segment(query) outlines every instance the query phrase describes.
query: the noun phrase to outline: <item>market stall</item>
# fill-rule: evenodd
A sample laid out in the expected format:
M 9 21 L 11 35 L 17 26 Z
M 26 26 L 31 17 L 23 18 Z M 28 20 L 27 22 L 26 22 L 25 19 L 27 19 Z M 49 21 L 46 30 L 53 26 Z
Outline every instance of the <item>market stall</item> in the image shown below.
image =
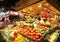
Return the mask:
M 60 41 L 58 39 L 60 36 L 60 29 L 58 28 L 60 28 L 58 24 L 59 24 L 58 19 L 58 17 L 59 11 L 55 8 L 49 3 L 46 1 L 42 1 L 40 2 L 35 4 L 23 9 L 16 12 L 12 11 L 8 12 L 11 14 L 8 14 L 13 16 L 10 16 L 9 20 L 10 18 L 10 22 L 12 19 L 13 23 L 8 24 L 8 26 L 7 26 L 3 29 L 0 30 L 1 35 L 4 41 L 5 40 L 7 42 L 56 42 Z M 18 17 L 13 17 L 16 16 Z M 17 18 L 17 19 L 16 20 L 16 18 Z M 57 41 L 57 40 L 58 40 L 59 41 Z

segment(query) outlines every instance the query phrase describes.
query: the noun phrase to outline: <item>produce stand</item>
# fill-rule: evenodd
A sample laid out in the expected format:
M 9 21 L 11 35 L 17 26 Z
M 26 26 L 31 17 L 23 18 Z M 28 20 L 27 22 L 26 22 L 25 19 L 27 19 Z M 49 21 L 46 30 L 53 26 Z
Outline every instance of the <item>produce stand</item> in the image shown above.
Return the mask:
M 20 17 L 21 17 L 20 21 L 18 21 L 18 17 L 16 21 L 15 20 L 13 21 L 15 23 L 9 24 L 7 25 L 7 27 L 4 28 L 4 29 L 0 29 L 1 36 L 3 37 L 4 40 L 6 40 L 6 42 L 56 42 L 58 37 L 59 37 L 59 34 L 60 34 L 60 30 L 58 30 L 58 27 L 60 27 L 58 25 L 59 22 L 57 21 L 58 20 L 58 15 L 57 15 L 60 12 L 47 2 L 46 1 L 42 1 L 36 4 L 39 4 L 43 6 L 39 6 L 40 10 L 38 9 L 38 12 L 37 11 L 35 11 L 35 9 L 37 10 L 36 6 L 35 9 L 31 9 L 30 11 L 28 11 L 30 7 L 31 7 L 35 5 L 32 5 L 32 6 L 26 8 L 16 12 L 20 13 L 18 15 L 20 14 L 21 15 Z M 22 19 L 24 18 L 25 20 L 21 20 Z M 27 11 L 25 9 L 27 9 Z M 54 39 L 52 39 L 53 37 Z M 25 10 L 25 11 L 24 11 Z M 11 18 L 11 17 L 10 17 Z M 15 19 L 15 18 L 14 18 Z M 54 35 L 55 35 L 55 36 Z

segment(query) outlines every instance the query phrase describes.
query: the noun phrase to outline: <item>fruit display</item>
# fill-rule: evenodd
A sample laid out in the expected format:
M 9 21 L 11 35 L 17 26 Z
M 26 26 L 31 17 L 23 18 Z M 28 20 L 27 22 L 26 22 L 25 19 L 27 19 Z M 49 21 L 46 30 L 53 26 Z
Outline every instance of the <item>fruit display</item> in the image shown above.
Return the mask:
M 19 28 L 16 30 L 20 32 L 19 33 L 27 37 L 32 40 L 36 41 L 40 41 L 40 40 L 42 37 L 42 35 L 36 31 L 36 30 L 29 27 L 25 27 L 23 28 Z
M 45 18 L 53 18 L 54 15 L 46 12 L 45 11 L 41 11 L 40 13 L 40 17 Z
M 58 41 L 59 42 L 57 38 L 59 37 L 60 33 L 59 34 L 60 30 L 54 30 L 54 29 L 51 31 L 46 35 L 45 35 L 44 39 L 50 42 L 54 42 Z
M 12 42 L 12 39 L 14 35 L 13 35 L 15 31 L 14 31 L 11 29 L 8 28 L 4 29 L 2 32 L 1 30 L 1 34 L 4 40 L 6 40 L 6 42 Z
M 32 21 L 32 23 L 31 22 L 29 22 L 26 20 L 26 21 L 17 21 L 13 24 L 8 25 L 8 27 L 6 27 L 6 29 L 3 29 L 4 32 L 1 32 L 3 36 L 4 35 L 3 38 L 6 37 L 5 39 L 6 39 L 7 42 L 12 42 L 13 41 L 13 42 L 23 42 L 24 41 L 24 42 L 27 41 L 27 42 L 30 42 L 30 41 L 33 42 L 34 41 L 34 42 L 38 42 L 41 41 L 42 38 L 43 38 L 44 35 L 48 32 L 48 33 L 51 28 L 55 27 L 55 25 L 50 27 L 49 26 L 46 26 L 45 22 L 43 25 L 41 24 L 42 23 L 41 20 L 36 19 L 32 18 L 34 21 Z M 26 39 L 28 39 L 28 40 L 26 40 Z M 49 21 L 50 19 L 48 20 Z M 43 20 L 43 21 L 46 22 Z M 46 23 L 49 24 L 49 23 Z M 16 32 L 18 32 L 16 33 Z M 27 38 L 25 39 L 25 38 Z M 44 17 L 44 16 L 43 16 Z M 41 23 L 40 23 L 41 22 Z M 19 34 L 18 34 L 19 33 Z M 7 35 L 6 35 L 7 34 Z M 6 36 L 5 35 L 6 35 Z M 25 40 L 25 41 L 24 41 Z M 32 41 L 31 41 L 32 40 Z
M 15 32 L 14 34 L 15 36 L 13 38 L 13 42 L 35 42 L 31 40 L 18 33 Z M 18 34 L 18 35 L 17 36 L 17 34 Z
M 1 31 L 1 35 L 5 41 L 6 40 L 6 42 L 34 42 L 34 41 L 30 40 L 17 32 L 17 30 L 12 30 L 8 28 L 3 30 L 3 31 Z M 7 30 L 7 31 L 6 30 Z
M 40 14 L 39 17 L 41 18 L 40 23 L 44 25 L 49 25 L 52 26 L 50 25 L 55 23 L 53 22 L 57 22 L 56 19 L 58 18 L 57 15 L 53 15 L 52 13 L 49 13 L 45 11 L 42 11 L 38 14 Z
M 13 42 L 23 42 L 23 38 L 24 38 L 22 35 L 18 34 L 15 32 L 14 35 Z
M 35 29 L 40 33 L 43 35 L 46 34 L 47 31 L 48 33 L 49 29 L 48 27 L 40 26 L 36 27 L 38 28 L 33 28 Z
M 16 21 L 15 23 L 9 25 L 6 28 L 1 31 L 1 33 L 4 39 L 6 40 L 6 42 L 40 42 L 44 36 L 44 35 L 46 35 L 47 32 L 49 32 L 50 29 L 53 29 L 55 27 L 55 25 L 57 25 L 57 24 L 55 24 L 55 22 L 54 22 L 55 20 L 52 19 L 52 22 L 50 21 L 51 20 L 51 18 L 54 18 L 53 15 L 52 16 L 48 15 L 48 13 L 45 14 L 44 11 L 40 14 L 41 15 L 40 18 L 41 18 L 41 20 L 38 20 L 37 18 L 35 19 L 35 17 L 34 18 L 32 18 L 32 20 L 30 18 L 27 18 L 30 19 L 29 21 L 28 20 L 25 20 L 25 21 Z M 31 17 L 31 16 L 28 16 Z M 47 14 L 47 16 L 46 15 Z M 34 20 L 32 21 L 32 20 Z M 44 14 L 44 15 L 43 14 Z M 48 17 L 47 16 L 48 16 Z M 50 16 L 50 17 L 49 16 Z M 45 21 L 46 20 L 46 21 Z
M 33 14 L 35 14 L 35 15 L 31 15 L 32 13 L 26 13 L 26 12 L 23 12 L 20 15 L 22 14 L 22 16 L 20 20 L 15 20 L 15 21 L 13 21 L 13 23 L 8 24 L 8 26 L 7 26 L 4 29 L 0 30 L 2 36 L 4 40 L 6 40 L 6 42 L 45 42 L 45 40 L 47 40 L 47 42 L 49 41 L 49 42 L 57 42 L 54 40 L 58 38 L 60 32 L 60 30 L 57 30 L 58 29 L 58 27 L 60 28 L 60 26 L 58 26 L 58 21 L 57 21 L 58 15 L 54 14 L 51 12 L 50 11 L 54 11 L 50 8 L 51 6 L 46 3 L 46 5 L 48 5 L 48 6 L 44 6 L 45 4 L 44 4 L 45 2 L 44 3 L 39 3 L 39 4 L 42 4 L 42 10 L 39 10 L 39 12 L 36 12 L 36 13 L 33 12 Z M 48 10 L 50 10 L 50 11 L 44 10 L 44 8 L 47 8 Z M 13 20 L 13 17 L 12 17 L 12 20 Z M 23 19 L 23 18 L 25 18 Z M 38 5 L 37 5 L 38 6 Z M 39 8 L 40 9 L 40 8 Z M 54 12 L 55 12 L 55 11 Z M 15 18 L 14 18 L 15 19 Z M 21 19 L 22 19 L 22 20 Z

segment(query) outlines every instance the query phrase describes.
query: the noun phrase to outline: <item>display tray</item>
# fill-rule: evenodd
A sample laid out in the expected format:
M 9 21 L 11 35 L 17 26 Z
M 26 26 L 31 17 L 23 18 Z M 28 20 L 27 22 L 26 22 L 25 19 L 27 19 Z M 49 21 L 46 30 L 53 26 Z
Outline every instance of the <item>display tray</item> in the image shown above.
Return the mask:
M 39 41 L 41 41 L 45 37 L 45 35 L 49 34 L 52 30 L 56 30 L 57 29 L 57 25 L 53 27 L 51 27 L 47 32 L 44 33 L 41 33 L 41 31 L 39 32 L 39 30 L 37 30 L 38 28 L 37 29 L 31 28 L 32 27 L 26 26 L 24 28 L 19 28 L 19 27 L 13 27 L 13 25 L 10 25 L 10 27 L 6 27 L 5 29 L 1 29 L 0 31 L 1 31 L 1 34 L 4 40 L 6 40 L 6 42 L 12 42 L 12 38 L 13 38 L 13 33 L 17 31 L 17 33 L 18 33 L 24 37 L 26 38 L 33 41 L 38 41 L 34 39 L 29 37 L 29 35 L 32 35 L 32 34 L 29 34 L 30 32 L 28 33 L 28 31 L 31 31 L 33 33 L 32 31 L 38 31 L 37 33 L 40 34 L 41 37 L 40 38 Z M 34 34 L 32 37 L 37 34 Z M 44 29 L 43 27 L 42 29 Z M 29 34 L 28 36 L 27 34 Z M 26 31 L 25 31 L 26 30 Z M 25 31 L 25 32 L 24 31 Z M 34 32 L 35 33 L 35 32 Z M 27 33 L 27 34 L 26 33 Z

